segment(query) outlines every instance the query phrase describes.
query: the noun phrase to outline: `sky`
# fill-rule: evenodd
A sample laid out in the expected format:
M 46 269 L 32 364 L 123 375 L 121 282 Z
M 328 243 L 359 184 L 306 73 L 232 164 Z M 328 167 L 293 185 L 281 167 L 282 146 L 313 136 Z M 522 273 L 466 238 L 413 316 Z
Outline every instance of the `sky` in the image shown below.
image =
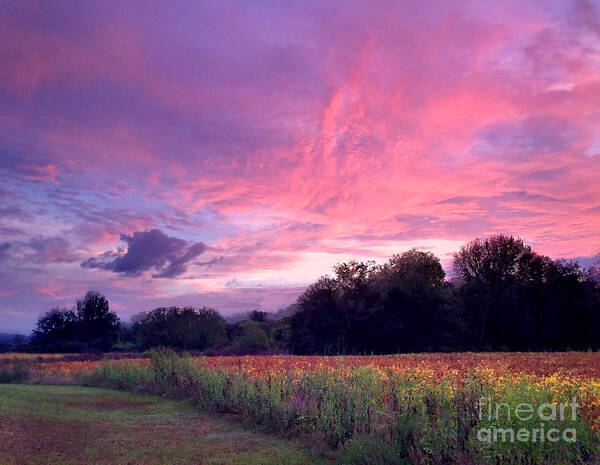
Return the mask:
M 40 314 L 55 306 L 71 306 L 91 288 L 104 293 L 121 318 L 164 305 L 212 306 L 226 315 L 258 308 L 272 312 L 294 302 L 305 286 L 349 258 L 380 261 L 413 247 L 435 252 L 450 273 L 452 254 L 470 239 L 503 233 L 520 236 L 537 251 L 555 258 L 578 257 L 592 264 L 600 251 L 600 1 L 311 1 L 66 1 L 0 1 L 0 330 L 30 332 Z

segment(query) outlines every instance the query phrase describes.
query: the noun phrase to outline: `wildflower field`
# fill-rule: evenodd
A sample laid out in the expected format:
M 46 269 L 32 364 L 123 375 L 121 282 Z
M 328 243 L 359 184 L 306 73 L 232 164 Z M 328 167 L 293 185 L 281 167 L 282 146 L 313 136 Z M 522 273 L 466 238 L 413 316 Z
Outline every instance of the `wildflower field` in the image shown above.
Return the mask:
M 334 451 L 339 464 L 598 464 L 600 424 L 600 353 L 482 353 L 320 357 L 276 356 L 210 357 L 180 356 L 169 350 L 156 350 L 137 358 L 130 354 L 120 359 L 112 355 L 103 360 L 83 360 L 81 356 L 59 355 L 9 355 L 0 357 L 0 379 L 42 384 L 77 384 L 165 394 L 193 400 L 202 410 L 219 414 L 230 414 L 272 432 L 309 441 L 319 441 Z M 493 439 L 489 433 L 496 428 L 529 431 L 529 439 Z M 514 411 L 526 404 L 535 409 L 545 405 L 544 415 L 515 416 Z

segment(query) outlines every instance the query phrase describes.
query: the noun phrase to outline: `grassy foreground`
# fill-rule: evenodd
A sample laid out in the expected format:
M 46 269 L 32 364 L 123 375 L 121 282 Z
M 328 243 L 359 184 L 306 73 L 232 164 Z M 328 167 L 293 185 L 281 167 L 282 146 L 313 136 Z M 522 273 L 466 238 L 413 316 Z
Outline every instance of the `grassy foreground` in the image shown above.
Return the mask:
M 600 353 L 539 354 L 431 354 L 360 357 L 201 357 L 181 356 L 168 349 L 154 349 L 147 358 L 95 361 L 32 361 L 12 357 L 0 367 L 0 380 L 49 385 L 80 385 L 168 395 L 193 402 L 197 409 L 222 417 L 222 413 L 271 433 L 331 447 L 323 453 L 336 458 L 336 465 L 600 465 Z M 569 416 L 558 412 L 570 402 L 577 405 Z M 278 459 L 274 462 L 258 459 L 258 463 L 290 463 Z M 228 456 L 222 463 L 240 463 Z M 187 463 L 212 463 L 202 459 Z M 235 444 L 234 436 L 226 445 Z
M 73 386 L 0 385 L 0 465 L 42 464 L 79 465 L 161 464 L 170 465 L 184 464 L 297 465 L 320 464 L 319 459 L 311 455 L 295 443 L 249 431 L 226 421 L 202 414 L 188 402 L 152 396 L 94 388 Z

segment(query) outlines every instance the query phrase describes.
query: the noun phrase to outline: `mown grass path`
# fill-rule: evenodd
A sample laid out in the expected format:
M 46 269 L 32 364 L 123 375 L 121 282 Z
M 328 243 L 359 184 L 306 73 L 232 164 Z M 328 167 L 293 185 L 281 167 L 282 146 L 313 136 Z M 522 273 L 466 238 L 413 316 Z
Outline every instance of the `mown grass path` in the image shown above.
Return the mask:
M 198 412 L 190 403 L 161 397 L 85 387 L 0 384 L 0 465 L 54 464 L 59 465 L 159 465 L 201 464 L 212 465 L 306 465 L 321 464 L 320 460 L 295 443 L 254 432 L 234 424 L 230 421 L 216 418 Z

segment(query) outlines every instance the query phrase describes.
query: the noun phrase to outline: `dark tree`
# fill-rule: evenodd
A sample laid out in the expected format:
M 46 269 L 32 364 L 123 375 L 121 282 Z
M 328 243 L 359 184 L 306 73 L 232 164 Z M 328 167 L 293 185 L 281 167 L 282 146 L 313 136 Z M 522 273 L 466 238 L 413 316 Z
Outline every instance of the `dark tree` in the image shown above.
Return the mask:
M 77 338 L 78 318 L 74 310 L 69 310 L 65 308 L 61 309 L 57 307 L 47 312 L 39 318 L 36 327 L 33 332 L 32 343 L 37 346 L 49 351 L 63 351 L 68 347 L 73 345 Z
M 439 259 L 431 253 L 413 250 L 394 256 L 382 266 L 352 261 L 336 266 L 334 277 L 322 277 L 301 295 L 290 319 L 290 350 L 300 354 L 329 353 L 382 353 L 445 350 L 558 350 L 599 348 L 600 342 L 600 295 L 597 270 L 583 270 L 575 263 L 556 261 L 536 253 L 519 238 L 500 235 L 468 243 L 454 257 L 455 279 L 447 282 Z
M 181 308 L 176 307 L 158 308 L 151 311 L 139 322 L 138 337 L 138 343 L 143 348 L 158 346 L 165 346 L 182 349 L 188 349 L 203 350 L 223 345 L 227 342 L 226 322 L 215 310 L 205 307 L 198 309 L 190 307 Z
M 538 326 L 543 332 L 543 337 L 539 337 L 540 344 L 538 348 L 544 349 L 573 350 L 584 350 L 598 348 L 600 344 L 600 293 L 597 283 L 575 262 L 557 261 L 547 271 L 537 312 L 540 317 L 540 322 Z
M 249 316 L 249 320 L 261 323 L 267 321 L 268 315 L 266 312 L 258 310 L 254 310 L 250 312 Z
M 360 353 L 373 351 L 372 346 L 369 340 L 372 333 L 368 323 L 371 319 L 376 308 L 379 296 L 375 287 L 374 277 L 378 269 L 374 262 L 358 262 L 353 260 L 349 262 L 340 264 L 334 267 L 337 298 L 342 310 L 343 317 L 342 321 L 344 336 L 342 350 L 349 353 Z
M 232 348 L 238 352 L 245 353 L 258 353 L 269 349 L 270 345 L 269 337 L 260 322 L 252 319 L 251 320 L 239 323 L 241 335 L 233 341 Z
M 79 338 L 83 341 L 88 342 L 90 346 L 106 350 L 111 348 L 112 344 L 118 339 L 120 323 L 116 313 L 110 311 L 108 302 L 105 296 L 95 291 L 88 291 L 84 298 L 77 302 L 77 312 L 79 323 Z
M 475 240 L 463 247 L 454 257 L 454 270 L 461 280 L 461 291 L 469 326 L 472 332 L 473 342 L 483 349 L 488 348 L 503 349 L 506 344 L 508 335 L 514 339 L 521 339 L 524 335 L 520 334 L 521 322 L 528 317 L 520 312 L 515 304 L 515 293 L 519 278 L 519 273 L 526 273 L 529 263 L 537 259 L 529 247 L 525 245 L 521 239 L 500 235 L 484 240 Z
M 584 349 L 597 347 L 598 317 L 598 286 L 576 263 L 557 261 L 533 252 L 521 239 L 500 235 L 484 240 L 476 240 L 466 245 L 455 256 L 454 264 L 455 270 L 460 279 L 459 295 L 465 321 L 473 336 L 472 341 L 476 349 L 513 350 L 548 350 Z
M 285 352 L 288 347 L 290 331 L 289 330 L 289 318 L 277 318 L 275 314 L 270 316 L 267 312 L 259 311 L 253 311 L 248 314 L 248 320 L 238 321 L 227 326 L 227 333 L 229 341 L 227 352 L 241 354 L 250 353 L 252 354 Z
M 371 346 L 379 352 L 408 352 L 426 350 L 438 350 L 443 347 L 455 343 L 457 326 L 449 304 L 450 296 L 450 288 L 444 280 L 445 274 L 438 258 L 431 253 L 413 249 L 402 254 L 393 256 L 387 263 L 380 267 L 374 278 L 380 299 L 371 326 L 372 341 Z
M 337 281 L 326 276 L 320 278 L 317 282 L 311 285 L 299 298 L 297 303 L 298 309 L 290 318 L 291 333 L 290 338 L 290 347 L 293 352 L 298 354 L 331 353 L 341 353 L 346 351 L 348 333 L 348 321 L 338 290 Z
M 382 266 L 375 266 L 373 262 L 363 263 L 353 261 L 336 266 L 334 278 L 324 277 L 308 288 L 298 301 L 298 309 L 291 318 L 291 347 L 295 353 L 360 353 L 426 350 L 438 349 L 451 340 L 451 334 L 456 328 L 450 324 L 450 287 L 444 280 L 445 274 L 437 257 L 430 253 L 411 250 L 395 257 Z

